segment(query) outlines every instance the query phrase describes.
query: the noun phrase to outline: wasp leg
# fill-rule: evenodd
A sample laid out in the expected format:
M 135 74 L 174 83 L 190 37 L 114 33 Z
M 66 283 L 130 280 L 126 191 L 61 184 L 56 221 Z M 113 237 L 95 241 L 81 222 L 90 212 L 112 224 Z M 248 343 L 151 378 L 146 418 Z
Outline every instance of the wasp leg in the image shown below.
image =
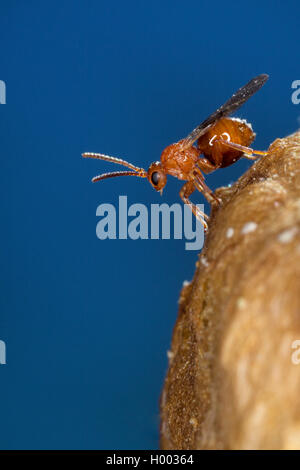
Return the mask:
M 207 223 L 206 223 L 205 219 L 208 220 L 209 218 L 206 214 L 199 209 L 196 205 L 189 200 L 189 197 L 195 190 L 196 189 L 193 181 L 189 181 L 184 184 L 179 193 L 181 198 L 185 204 L 187 204 L 192 211 L 196 218 L 201 222 L 204 227 L 204 231 L 206 231 L 208 227 Z
M 226 141 L 222 139 L 216 139 L 215 142 L 218 142 L 230 148 L 243 152 L 245 154 L 241 156 L 243 157 L 251 160 L 255 160 L 258 156 L 263 156 L 268 155 L 268 152 L 264 151 L 260 151 L 234 143 L 230 141 Z
M 206 185 L 204 178 L 199 168 L 194 173 L 194 183 L 196 187 L 206 198 L 209 203 L 216 203 L 219 205 L 221 201 L 220 201 L 210 188 Z
M 208 158 L 202 157 L 197 161 L 197 164 L 202 171 L 206 174 L 210 173 L 218 168 L 219 167 L 212 163 L 207 159 Z

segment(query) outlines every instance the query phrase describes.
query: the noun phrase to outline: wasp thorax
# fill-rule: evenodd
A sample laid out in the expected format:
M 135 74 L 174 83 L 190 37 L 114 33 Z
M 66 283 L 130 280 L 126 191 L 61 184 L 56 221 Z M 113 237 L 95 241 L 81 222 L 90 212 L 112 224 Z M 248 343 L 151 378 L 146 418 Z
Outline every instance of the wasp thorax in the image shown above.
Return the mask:
M 192 146 L 188 148 L 184 148 L 182 145 L 182 141 L 172 144 L 165 148 L 161 155 L 161 162 L 166 173 L 176 177 L 183 180 L 188 179 L 188 175 L 194 168 L 194 166 L 198 159 L 200 154 L 199 150 Z
M 161 191 L 164 187 L 166 185 L 167 179 L 166 175 L 164 171 L 160 162 L 155 162 L 150 165 L 150 166 L 148 170 L 147 177 L 152 186 L 158 191 Z

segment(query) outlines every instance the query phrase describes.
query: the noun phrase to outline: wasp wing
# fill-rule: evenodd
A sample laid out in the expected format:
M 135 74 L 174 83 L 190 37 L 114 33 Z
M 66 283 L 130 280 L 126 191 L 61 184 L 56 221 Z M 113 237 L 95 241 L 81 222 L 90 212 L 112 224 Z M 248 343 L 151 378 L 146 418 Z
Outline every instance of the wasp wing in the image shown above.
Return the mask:
M 230 99 L 213 113 L 190 133 L 182 142 L 184 148 L 190 147 L 197 139 L 207 132 L 208 129 L 220 119 L 233 113 L 239 108 L 255 93 L 265 84 L 269 77 L 267 74 L 261 74 L 251 80 L 245 85 L 238 90 Z

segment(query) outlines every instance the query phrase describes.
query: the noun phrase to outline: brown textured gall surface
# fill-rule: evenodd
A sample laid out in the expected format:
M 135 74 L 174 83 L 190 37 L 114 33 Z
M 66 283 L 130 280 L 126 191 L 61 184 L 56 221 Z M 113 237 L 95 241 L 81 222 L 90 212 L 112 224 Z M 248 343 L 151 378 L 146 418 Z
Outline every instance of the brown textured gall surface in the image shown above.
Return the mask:
M 170 362 L 161 398 L 161 449 L 300 449 L 300 362 L 300 354 L 292 346 L 295 340 L 300 340 L 300 131 L 285 139 L 278 139 L 269 147 L 270 155 L 259 159 L 231 188 L 219 188 L 217 194 L 223 202 L 220 208 L 213 211 L 205 244 L 198 261 L 194 280 L 181 291 L 179 312 L 174 331 L 169 358 Z

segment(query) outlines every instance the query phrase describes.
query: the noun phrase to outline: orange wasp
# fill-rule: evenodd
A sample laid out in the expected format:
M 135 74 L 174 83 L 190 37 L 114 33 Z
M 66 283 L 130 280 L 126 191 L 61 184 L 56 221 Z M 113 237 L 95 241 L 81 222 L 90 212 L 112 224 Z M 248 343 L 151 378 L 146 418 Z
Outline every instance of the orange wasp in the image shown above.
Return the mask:
M 267 152 L 253 150 L 249 146 L 255 138 L 251 125 L 244 120 L 226 117 L 239 108 L 255 93 L 263 86 L 269 77 L 265 73 L 254 78 L 241 88 L 224 104 L 199 125 L 185 138 L 166 147 L 161 154 L 160 161 L 153 162 L 147 171 L 121 159 L 97 153 L 84 153 L 82 157 L 105 160 L 128 167 L 131 171 L 120 171 L 102 174 L 93 178 L 93 182 L 119 176 L 136 176 L 148 179 L 154 189 L 161 192 L 166 184 L 168 174 L 186 182 L 181 189 L 179 194 L 184 203 L 188 205 L 196 217 L 202 222 L 206 231 L 208 216 L 197 208 L 195 204 L 191 202 L 189 198 L 196 189 L 204 194 L 209 203 L 220 204 L 219 200 L 205 183 L 203 172 L 207 174 L 219 168 L 223 168 L 232 164 L 242 157 L 255 160 L 259 155 L 266 155 Z M 196 146 L 193 144 L 197 141 Z

